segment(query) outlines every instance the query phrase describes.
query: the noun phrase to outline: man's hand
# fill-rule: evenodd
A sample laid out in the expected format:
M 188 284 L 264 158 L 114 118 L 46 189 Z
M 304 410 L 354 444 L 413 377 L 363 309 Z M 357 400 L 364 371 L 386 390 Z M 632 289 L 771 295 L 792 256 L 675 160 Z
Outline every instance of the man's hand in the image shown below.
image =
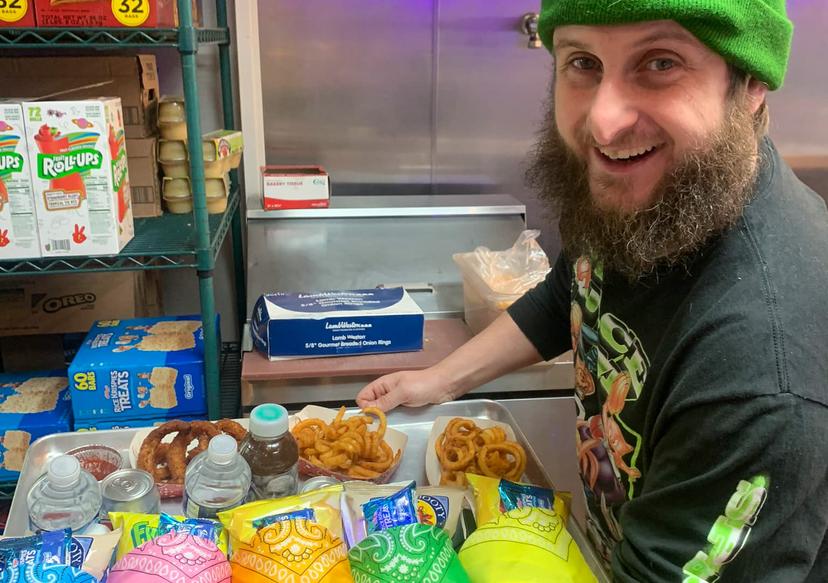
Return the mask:
M 357 405 L 362 408 L 369 407 L 378 407 L 384 411 L 388 411 L 400 405 L 415 407 L 446 402 L 455 398 L 448 381 L 432 368 L 422 370 L 396 372 L 379 378 L 369 384 L 360 391 L 356 398 Z

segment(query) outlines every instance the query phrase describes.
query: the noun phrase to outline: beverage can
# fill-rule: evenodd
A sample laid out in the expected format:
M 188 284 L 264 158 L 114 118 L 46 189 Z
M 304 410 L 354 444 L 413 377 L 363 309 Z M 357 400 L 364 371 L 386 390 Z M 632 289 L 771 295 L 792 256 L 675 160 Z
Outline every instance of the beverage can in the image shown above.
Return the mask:
M 150 514 L 158 514 L 160 510 L 160 495 L 152 475 L 145 471 L 138 469 L 122 469 L 110 474 L 101 482 L 102 502 L 101 517 L 106 518 L 109 512 L 124 512 Z
M 323 488 L 324 487 L 340 483 L 340 481 L 335 478 L 328 476 L 317 476 L 306 480 L 299 493 L 304 493 Z

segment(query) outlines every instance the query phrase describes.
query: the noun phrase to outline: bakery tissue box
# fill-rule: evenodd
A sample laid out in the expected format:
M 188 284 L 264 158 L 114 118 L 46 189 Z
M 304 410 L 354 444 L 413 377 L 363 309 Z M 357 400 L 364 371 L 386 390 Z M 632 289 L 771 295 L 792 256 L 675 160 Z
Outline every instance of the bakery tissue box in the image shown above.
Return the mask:
M 254 346 L 271 360 L 411 351 L 421 350 L 423 346 L 424 316 L 420 308 L 402 287 L 387 288 L 289 293 L 280 292 L 262 295 L 255 305 L 251 326 Z

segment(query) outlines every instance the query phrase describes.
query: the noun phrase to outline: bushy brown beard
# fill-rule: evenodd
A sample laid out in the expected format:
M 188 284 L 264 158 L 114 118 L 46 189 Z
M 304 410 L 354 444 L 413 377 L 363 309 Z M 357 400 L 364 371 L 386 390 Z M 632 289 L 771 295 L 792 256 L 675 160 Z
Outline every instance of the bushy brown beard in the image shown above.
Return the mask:
M 564 253 L 572 260 L 584 254 L 604 263 L 604 268 L 636 280 L 660 268 L 685 264 L 713 238 L 736 222 L 753 193 L 758 164 L 758 139 L 754 119 L 741 99 L 734 97 L 722 126 L 708 141 L 706 147 L 689 152 L 665 176 L 655 188 L 654 204 L 646 209 L 630 212 L 603 209 L 596 206 L 591 195 L 586 162 L 565 143 L 555 123 L 554 107 L 549 107 L 539 140 L 531 155 L 527 172 L 527 183 L 558 219 Z

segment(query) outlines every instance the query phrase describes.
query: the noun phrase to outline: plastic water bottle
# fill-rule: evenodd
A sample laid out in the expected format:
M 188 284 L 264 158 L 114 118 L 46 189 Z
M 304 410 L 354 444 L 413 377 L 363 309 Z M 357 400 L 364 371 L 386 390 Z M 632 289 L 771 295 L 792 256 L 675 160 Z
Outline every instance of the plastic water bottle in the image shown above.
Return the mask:
M 283 406 L 276 404 L 262 404 L 252 410 L 249 421 L 249 433 L 240 445 L 239 451 L 251 467 L 252 479 L 251 497 L 258 499 L 278 498 L 296 494 L 298 490 L 298 463 L 299 455 L 298 444 L 289 430 L 288 412 Z
M 27 502 L 31 531 L 50 531 L 70 528 L 77 534 L 94 528 L 101 508 L 102 498 L 99 484 L 92 474 L 82 469 L 78 460 L 71 455 L 60 455 L 52 460 L 48 465 L 46 474 L 37 480 L 27 495 Z
M 185 475 L 185 490 L 183 502 L 184 513 L 190 518 L 217 518 L 218 513 L 244 504 L 248 498 L 251 482 L 251 471 L 248 464 L 237 451 L 237 444 L 234 438 L 225 434 L 213 437 L 210 441 L 207 450 L 195 457 L 187 467 Z

